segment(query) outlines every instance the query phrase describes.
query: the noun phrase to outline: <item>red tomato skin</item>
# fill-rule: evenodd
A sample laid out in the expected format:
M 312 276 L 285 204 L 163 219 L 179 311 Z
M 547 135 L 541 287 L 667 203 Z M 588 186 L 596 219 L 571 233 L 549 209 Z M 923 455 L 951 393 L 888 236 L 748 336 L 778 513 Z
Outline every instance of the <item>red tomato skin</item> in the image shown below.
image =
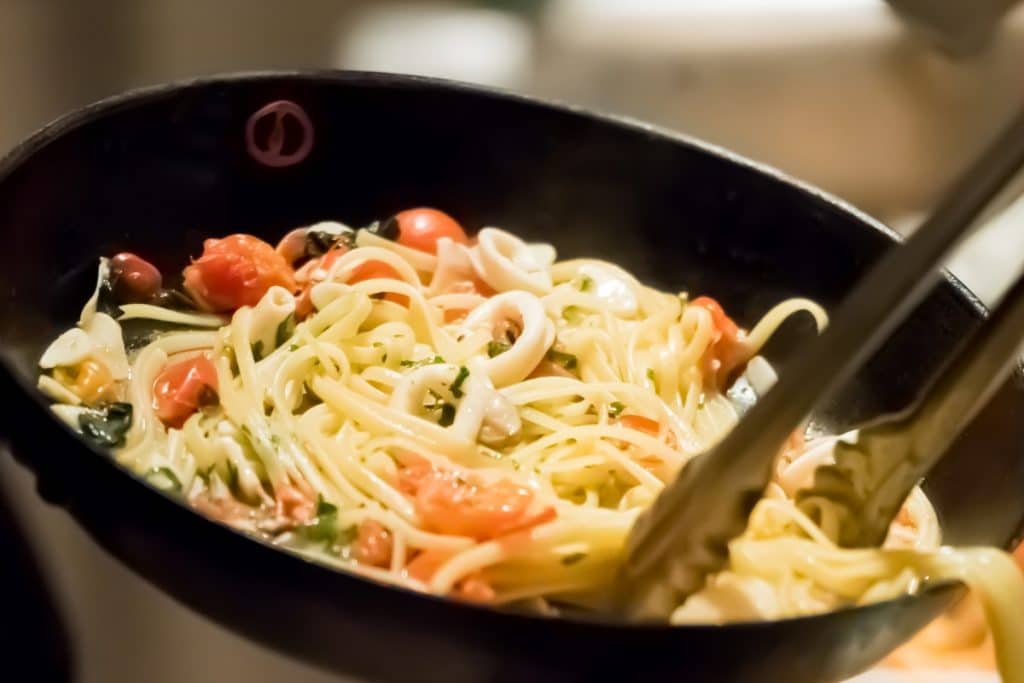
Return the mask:
M 218 387 L 216 370 L 211 360 L 204 355 L 199 355 L 166 366 L 155 379 L 153 386 L 154 408 L 159 419 L 169 427 L 180 428 L 189 417 L 199 409 L 205 386 L 216 392 Z
M 465 231 L 457 221 L 446 213 L 432 208 L 421 207 L 403 211 L 395 216 L 399 227 L 398 243 L 404 246 L 436 255 L 437 249 L 437 242 L 440 237 L 450 237 L 455 243 L 468 244 L 469 239 Z
M 251 235 L 237 234 L 220 239 L 206 239 L 203 254 L 184 270 L 184 287 L 201 307 L 212 311 L 223 312 L 232 311 L 244 306 L 254 306 L 272 286 L 281 286 L 290 291 L 296 291 L 294 272 L 290 264 L 267 243 Z

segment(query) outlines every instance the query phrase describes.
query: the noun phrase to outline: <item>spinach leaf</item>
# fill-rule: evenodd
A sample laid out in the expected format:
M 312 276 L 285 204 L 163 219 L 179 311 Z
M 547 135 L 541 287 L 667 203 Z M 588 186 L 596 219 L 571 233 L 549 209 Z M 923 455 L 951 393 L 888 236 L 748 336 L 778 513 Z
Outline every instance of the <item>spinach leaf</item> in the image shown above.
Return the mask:
M 104 408 L 82 413 L 79 417 L 79 426 L 83 434 L 97 446 L 109 448 L 114 447 L 122 447 L 125 442 L 125 436 L 132 423 L 132 407 L 130 403 L 112 403 Z
M 321 494 L 317 499 L 316 516 L 312 522 L 299 529 L 299 534 L 312 542 L 324 542 L 332 546 L 339 537 L 337 514 L 338 510 L 336 506 L 324 500 Z

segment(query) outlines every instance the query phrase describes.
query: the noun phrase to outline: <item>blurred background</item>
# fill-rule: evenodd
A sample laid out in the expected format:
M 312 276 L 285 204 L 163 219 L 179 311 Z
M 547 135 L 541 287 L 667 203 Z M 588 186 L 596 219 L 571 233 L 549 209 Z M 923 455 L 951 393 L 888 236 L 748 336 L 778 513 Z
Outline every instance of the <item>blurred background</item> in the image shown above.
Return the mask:
M 306 67 L 371 69 L 436 75 L 508 88 L 639 118 L 715 142 L 821 186 L 900 229 L 909 229 L 946 184 L 1019 104 L 1024 75 L 1024 12 L 1011 13 L 989 46 L 968 59 L 952 60 L 918 39 L 880 0 L 484 0 L 456 3 L 325 0 L 0 0 L 0 153 L 49 120 L 80 105 L 133 87 L 224 71 Z M 335 680 L 233 636 L 180 607 L 102 554 L 65 514 L 38 501 L 30 478 L 8 458 L 0 458 L 2 484 L 16 500 L 18 513 L 32 533 L 76 640 L 81 680 L 88 682 L 151 681 L 287 681 L 301 683 Z

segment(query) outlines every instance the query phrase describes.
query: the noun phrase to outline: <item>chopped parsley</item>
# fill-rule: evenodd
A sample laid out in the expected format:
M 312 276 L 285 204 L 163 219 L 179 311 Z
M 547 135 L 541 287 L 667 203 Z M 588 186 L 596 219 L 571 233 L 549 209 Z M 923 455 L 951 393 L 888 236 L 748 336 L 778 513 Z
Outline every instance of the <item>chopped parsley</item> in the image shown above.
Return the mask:
M 316 516 L 312 522 L 298 529 L 298 534 L 312 542 L 323 542 L 329 545 L 347 545 L 355 536 L 355 528 L 340 529 L 338 525 L 338 508 L 332 504 L 323 499 L 322 495 L 318 495 L 316 507 Z
M 79 427 L 84 435 L 97 446 L 104 447 L 122 447 L 125 442 L 125 437 L 132 423 L 132 405 L 128 403 L 112 403 L 102 409 L 85 412 L 79 415 L 78 421 Z
M 617 417 L 624 411 L 625 407 L 623 403 L 618 401 L 615 401 L 609 404 L 608 415 L 613 418 Z
M 275 338 L 275 347 L 280 347 L 286 341 L 293 336 L 295 329 L 295 317 L 294 313 L 291 313 L 283 319 L 276 329 Z
M 449 403 L 442 403 L 440 406 L 441 413 L 438 422 L 438 426 L 447 427 L 451 426 L 454 422 L 456 411 L 455 406 Z
M 461 387 L 469 376 L 469 370 L 463 365 L 459 370 L 457 375 L 450 388 L 452 395 L 456 398 L 461 398 L 464 393 Z
M 399 363 L 402 367 L 411 368 L 416 368 L 428 365 L 437 364 L 442 364 L 446 361 L 440 356 L 436 355 L 431 358 L 423 359 L 418 361 L 408 360 L 403 360 Z
M 593 280 L 589 276 L 583 275 L 579 278 L 578 287 L 581 292 L 587 292 L 592 288 L 593 284 Z
M 507 351 L 511 348 L 510 344 L 494 340 L 488 341 L 487 349 L 487 353 L 490 358 L 493 358 Z
M 553 349 L 552 347 L 547 353 L 547 359 L 556 364 L 568 370 L 573 370 L 577 368 L 578 362 L 577 358 L 575 355 Z
M 239 490 L 239 473 L 237 465 L 233 461 L 229 460 L 227 462 L 227 478 L 225 483 L 232 492 Z

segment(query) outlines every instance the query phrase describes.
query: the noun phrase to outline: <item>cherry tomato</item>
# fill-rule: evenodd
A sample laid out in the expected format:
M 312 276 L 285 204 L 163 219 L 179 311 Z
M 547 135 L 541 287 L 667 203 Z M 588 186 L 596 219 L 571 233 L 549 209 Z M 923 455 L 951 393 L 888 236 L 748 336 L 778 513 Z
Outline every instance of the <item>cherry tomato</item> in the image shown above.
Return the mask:
M 534 495 L 531 490 L 504 479 L 487 485 L 454 472 L 441 470 L 427 464 L 407 467 L 399 472 L 399 487 L 413 496 L 416 509 L 425 527 L 438 533 L 466 536 L 480 540 L 493 539 L 555 518 L 552 507 L 532 513 Z
M 356 539 L 353 546 L 356 560 L 362 564 L 384 568 L 390 566 L 392 553 L 392 539 L 391 534 L 385 527 L 375 520 L 366 518 L 358 527 Z
M 120 252 L 110 259 L 110 281 L 115 296 L 119 301 L 129 303 L 142 302 L 150 300 L 160 291 L 162 284 L 162 276 L 158 269 L 149 262 L 134 254 L 127 252 Z
M 728 316 L 717 301 L 707 296 L 702 296 L 692 300 L 691 305 L 701 306 L 710 311 L 715 329 L 715 336 L 705 355 L 706 371 L 715 377 L 720 388 L 724 385 L 732 371 L 740 364 L 745 361 L 742 344 L 739 339 L 740 329 L 736 323 Z
M 417 554 L 406 566 L 406 574 L 411 578 L 428 583 L 443 563 L 451 557 L 451 553 L 437 550 L 426 550 Z M 453 597 L 470 602 L 483 603 L 491 603 L 496 596 L 495 591 L 485 579 L 478 573 L 473 573 L 457 583 L 451 593 Z
M 713 298 L 706 296 L 702 296 L 692 300 L 691 305 L 704 307 L 711 313 L 714 326 L 719 335 L 735 339 L 739 332 L 739 328 L 735 322 L 727 315 L 721 305 Z
M 451 555 L 451 553 L 438 550 L 426 550 L 417 554 L 406 566 L 406 572 L 409 577 L 413 578 L 425 583 L 429 581 L 437 570 Z
M 457 243 L 468 244 L 469 240 L 463 228 L 449 215 L 436 209 L 426 208 L 416 208 L 401 212 L 395 216 L 398 223 L 399 231 L 398 242 L 405 246 L 436 255 L 437 249 L 437 242 L 440 237 L 448 237 Z
M 296 289 L 293 270 L 283 257 L 270 245 L 251 235 L 237 234 L 220 239 L 209 239 L 205 241 L 203 254 L 184 270 L 184 286 L 201 307 L 214 311 L 230 311 L 245 306 L 254 306 L 272 286 L 279 285 L 291 291 Z
M 196 412 L 203 401 L 209 398 L 211 392 L 216 392 L 218 385 L 216 370 L 211 360 L 204 355 L 198 355 L 166 366 L 153 383 L 154 408 L 159 419 L 170 427 L 180 428 L 190 415 Z

